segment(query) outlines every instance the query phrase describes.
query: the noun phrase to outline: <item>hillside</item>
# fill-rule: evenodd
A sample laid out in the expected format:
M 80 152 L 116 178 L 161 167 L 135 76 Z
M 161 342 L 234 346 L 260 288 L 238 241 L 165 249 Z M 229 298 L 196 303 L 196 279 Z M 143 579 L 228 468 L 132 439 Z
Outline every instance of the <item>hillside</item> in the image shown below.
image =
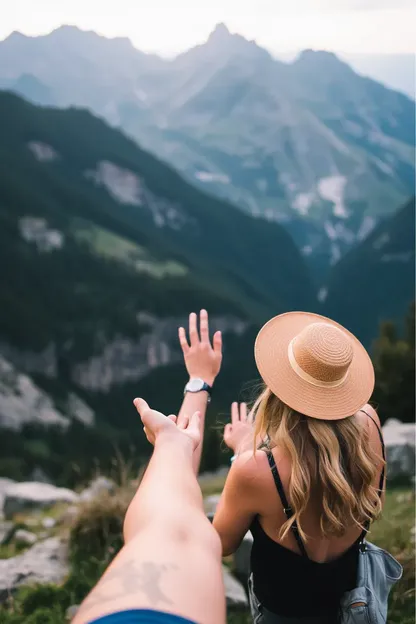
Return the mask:
M 351 67 L 331 53 L 307 50 L 291 63 L 284 63 L 273 58 L 266 50 L 219 25 L 206 42 L 169 61 L 137 51 L 127 39 L 109 39 L 65 25 L 46 36 L 30 38 L 15 32 L 0 44 L 0 82 L 31 97 L 27 75 L 40 82 L 31 88 L 40 98 L 39 91 L 60 106 L 71 104 L 86 106 L 122 128 L 144 147 L 170 163 L 191 181 L 206 190 L 230 201 L 251 214 L 282 223 L 292 234 L 319 282 L 323 281 L 329 269 L 350 248 L 365 237 L 378 222 L 411 194 L 414 188 L 414 135 L 415 103 L 411 99 L 353 71 Z M 22 85 L 16 82 L 26 75 Z
M 131 445 L 140 438 L 131 399 L 141 391 L 161 409 L 173 410 L 179 403 L 185 376 L 177 343 L 177 326 L 186 323 L 187 313 L 205 307 L 210 311 L 213 329 L 223 329 L 228 361 L 213 405 L 224 411 L 245 380 L 255 377 L 252 349 L 255 330 L 270 314 L 313 305 L 313 294 L 306 268 L 290 237 L 278 226 L 259 221 L 189 186 L 178 174 L 140 149 L 130 140 L 84 110 L 40 109 L 9 93 L 0 93 L 0 116 L 2 127 L 0 189 L 0 259 L 5 269 L 0 276 L 0 351 L 8 366 L 15 367 L 14 379 L 29 373 L 38 392 L 46 391 L 58 417 L 68 415 L 68 402 L 72 393 L 94 411 L 98 429 L 80 434 L 83 425 L 75 419 L 65 436 L 76 441 L 73 450 L 84 467 L 90 460 L 87 448 L 99 431 L 100 441 L 93 444 L 99 456 L 110 457 L 112 444 Z M 13 432 L 2 436 L 2 461 L 18 472 L 40 465 L 47 470 L 71 470 L 57 453 L 52 459 L 49 450 L 62 449 L 54 433 L 46 444 L 38 425 L 26 428 L 27 452 L 15 453 L 17 437 Z
M 355 333 L 369 346 L 378 333 L 379 324 L 386 319 L 402 322 L 412 301 L 415 297 L 415 198 L 409 201 L 391 217 L 378 226 L 368 238 L 353 250 L 335 266 L 331 274 L 324 309 L 325 314 L 332 316 Z

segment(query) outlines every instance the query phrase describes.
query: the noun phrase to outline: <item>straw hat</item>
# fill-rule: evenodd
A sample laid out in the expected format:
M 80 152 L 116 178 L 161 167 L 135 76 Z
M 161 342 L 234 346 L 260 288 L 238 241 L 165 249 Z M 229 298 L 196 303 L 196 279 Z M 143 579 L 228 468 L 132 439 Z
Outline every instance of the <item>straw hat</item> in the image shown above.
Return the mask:
M 368 353 L 358 339 L 342 326 L 328 318 L 316 314 L 301 312 L 290 312 L 273 318 L 260 330 L 255 343 L 255 359 L 261 377 L 274 394 L 291 408 L 307 416 L 319 419 L 332 420 L 340 419 L 353 415 L 369 401 L 374 388 L 374 369 Z

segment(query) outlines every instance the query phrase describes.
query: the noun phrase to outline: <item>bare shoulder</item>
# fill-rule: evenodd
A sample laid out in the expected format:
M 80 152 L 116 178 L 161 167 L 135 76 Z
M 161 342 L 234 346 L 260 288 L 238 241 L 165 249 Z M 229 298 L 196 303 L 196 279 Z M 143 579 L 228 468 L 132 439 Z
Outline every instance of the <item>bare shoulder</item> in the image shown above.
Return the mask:
M 371 419 L 377 424 L 380 429 L 381 427 L 381 423 L 377 412 L 370 404 L 366 404 L 362 409 L 362 411 L 357 412 L 356 417 L 357 419 L 371 429 L 374 425 Z M 372 418 L 368 418 L 369 415 Z
M 270 470 L 266 454 L 262 451 L 257 451 L 254 453 L 251 451 L 246 451 L 237 457 L 232 466 L 230 473 L 230 475 L 235 483 L 248 489 L 254 487 L 258 490 L 259 485 L 264 481 L 265 477 Z

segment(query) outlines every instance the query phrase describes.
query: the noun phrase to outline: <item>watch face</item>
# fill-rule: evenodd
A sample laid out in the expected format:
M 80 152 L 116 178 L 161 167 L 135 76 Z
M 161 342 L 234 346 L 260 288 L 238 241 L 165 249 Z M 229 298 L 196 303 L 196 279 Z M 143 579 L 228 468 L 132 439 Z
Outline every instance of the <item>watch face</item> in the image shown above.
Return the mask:
M 195 378 L 189 381 L 187 385 L 187 389 L 192 392 L 196 392 L 202 389 L 204 385 L 203 379 Z

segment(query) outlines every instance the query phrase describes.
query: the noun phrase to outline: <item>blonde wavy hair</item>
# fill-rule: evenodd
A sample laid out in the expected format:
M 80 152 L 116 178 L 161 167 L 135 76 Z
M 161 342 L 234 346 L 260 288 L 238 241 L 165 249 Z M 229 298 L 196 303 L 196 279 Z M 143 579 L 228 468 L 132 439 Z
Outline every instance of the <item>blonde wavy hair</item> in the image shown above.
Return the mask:
M 252 414 L 255 419 L 255 441 L 268 439 L 270 449 L 277 445 L 287 453 L 291 460 L 291 474 L 287 495 L 294 513 L 283 525 L 280 534 L 281 540 L 287 535 L 295 521 L 302 539 L 307 541 L 307 536 L 302 526 L 302 516 L 308 504 L 311 492 L 317 493 L 321 501 L 320 528 L 324 536 L 343 536 L 348 528 L 354 525 L 362 529 L 367 521 L 375 519 L 381 512 L 381 503 L 377 488 L 373 483 L 383 460 L 370 446 L 367 427 L 363 432 L 362 425 L 353 417 L 335 421 L 321 420 L 307 417 L 293 410 L 266 388 L 257 399 L 252 409 Z

